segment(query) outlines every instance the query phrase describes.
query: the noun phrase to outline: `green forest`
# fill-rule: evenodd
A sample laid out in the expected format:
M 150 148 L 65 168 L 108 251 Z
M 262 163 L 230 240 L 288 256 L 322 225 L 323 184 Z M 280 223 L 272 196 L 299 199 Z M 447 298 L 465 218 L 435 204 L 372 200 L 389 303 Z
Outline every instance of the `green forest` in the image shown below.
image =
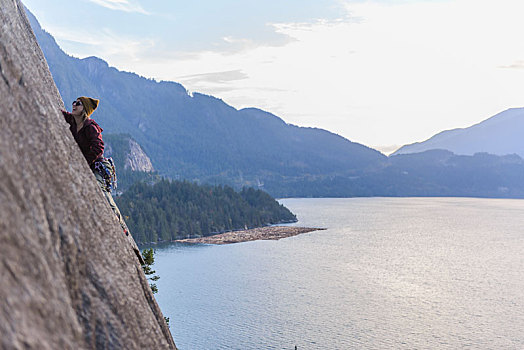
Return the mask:
M 200 185 L 186 181 L 172 181 L 164 179 L 152 185 L 144 182 L 137 183 L 132 186 L 124 193 L 115 199 L 135 240 L 140 243 L 167 241 L 183 238 L 206 236 L 228 231 L 296 221 L 296 216 L 265 192 L 251 188 L 244 188 L 238 192 L 228 186 L 222 186 Z

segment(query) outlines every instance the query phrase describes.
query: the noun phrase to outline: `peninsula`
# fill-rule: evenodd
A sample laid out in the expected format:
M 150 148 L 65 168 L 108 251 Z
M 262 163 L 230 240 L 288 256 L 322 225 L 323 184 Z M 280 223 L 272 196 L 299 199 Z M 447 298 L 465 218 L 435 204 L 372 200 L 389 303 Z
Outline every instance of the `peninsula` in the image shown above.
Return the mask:
M 324 228 L 312 228 L 289 226 L 268 226 L 264 227 L 237 231 L 233 231 L 205 237 L 184 239 L 175 240 L 174 242 L 211 244 L 227 244 L 244 242 L 258 240 L 279 240 L 279 239 L 293 236 L 304 233 L 320 230 L 327 230 Z

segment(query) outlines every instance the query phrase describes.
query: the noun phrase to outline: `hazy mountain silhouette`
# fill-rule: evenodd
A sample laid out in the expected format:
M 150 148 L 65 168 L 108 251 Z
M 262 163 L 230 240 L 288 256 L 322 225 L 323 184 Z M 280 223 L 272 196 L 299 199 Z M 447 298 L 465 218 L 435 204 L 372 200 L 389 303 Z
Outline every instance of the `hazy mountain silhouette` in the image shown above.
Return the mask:
M 273 114 L 254 108 L 237 110 L 217 98 L 196 93 L 191 96 L 182 85 L 172 82 L 159 82 L 109 67 L 105 61 L 95 57 L 77 59 L 65 54 L 50 35 L 42 30 L 33 15 L 27 13 L 47 60 L 54 79 L 64 100 L 73 101 L 79 94 L 101 98 L 101 103 L 94 116 L 104 129 L 105 136 L 108 132 L 126 134 L 139 143 L 159 173 L 177 179 L 187 179 L 216 184 L 224 183 L 239 187 L 245 185 L 259 187 L 278 197 L 421 196 L 524 197 L 524 161 L 518 156 L 497 156 L 478 152 L 483 151 L 502 154 L 519 152 L 512 141 L 522 134 L 521 109 L 511 109 L 470 128 L 448 131 L 437 135 L 419 148 L 415 145 L 406 146 L 396 153 L 419 152 L 427 148 L 449 148 L 456 153 L 471 154 L 464 156 L 441 150 L 385 156 L 379 152 L 322 129 L 300 127 L 288 124 Z M 129 174 L 130 181 L 147 173 Z M 482 148 L 481 145 L 500 148 Z
M 322 197 L 380 196 L 391 197 L 433 197 L 450 197 L 454 196 L 469 197 L 524 198 L 524 160 L 517 155 L 498 156 L 485 153 L 478 153 L 472 156 L 456 155 L 450 151 L 442 150 L 430 150 L 424 152 L 391 156 L 383 167 L 363 172 L 361 176 L 325 176 L 314 179 L 305 179 L 296 182 L 291 186 L 287 186 L 285 179 L 278 179 L 270 186 L 284 197 L 299 197 L 303 196 Z
M 420 152 L 432 149 L 445 149 L 461 155 L 472 155 L 479 152 L 484 152 L 498 155 L 517 154 L 524 158 L 524 108 L 511 108 L 470 127 L 444 131 L 435 135 L 426 141 L 403 146 L 400 149 L 393 153 L 394 155 Z
M 329 174 L 350 175 L 367 168 L 378 166 L 388 158 L 377 151 L 322 129 L 300 127 L 288 124 L 273 114 L 254 108 L 238 110 L 214 97 L 196 93 L 190 95 L 182 85 L 172 82 L 159 82 L 109 67 L 105 61 L 95 57 L 79 59 L 67 55 L 59 47 L 51 35 L 42 30 L 34 16 L 27 12 L 39 43 L 45 55 L 59 91 L 65 101 L 72 101 L 78 96 L 85 95 L 99 98 L 101 102 L 93 117 L 104 129 L 104 133 L 123 133 L 131 135 L 142 147 L 159 173 L 170 177 L 236 185 L 251 185 L 262 186 L 266 180 L 275 177 L 284 177 L 291 182 L 306 176 L 316 176 Z

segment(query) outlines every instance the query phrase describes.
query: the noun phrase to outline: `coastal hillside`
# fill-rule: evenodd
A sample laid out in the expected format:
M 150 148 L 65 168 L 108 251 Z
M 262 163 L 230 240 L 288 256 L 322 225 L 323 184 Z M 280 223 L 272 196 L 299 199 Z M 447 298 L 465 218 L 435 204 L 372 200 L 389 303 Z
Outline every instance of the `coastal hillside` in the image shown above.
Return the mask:
M 469 127 L 443 131 L 437 134 L 425 141 L 403 146 L 392 155 L 422 152 L 433 149 L 444 149 L 460 155 L 472 155 L 476 153 L 483 152 L 498 155 L 517 154 L 521 157 L 524 157 L 524 139 L 522 136 L 524 133 L 524 108 L 511 108 L 495 115 L 479 123 Z
M 265 192 L 251 188 L 245 188 L 238 192 L 227 186 L 198 185 L 194 183 L 178 181 L 161 180 L 153 185 L 142 183 L 135 184 L 123 194 L 115 199 L 133 235 L 138 243 L 144 243 L 175 240 L 185 238 L 207 236 L 228 231 L 266 226 L 273 224 L 296 222 L 296 216 Z
M 291 188 L 282 186 L 283 197 L 303 197 L 309 194 L 315 197 L 457 197 L 524 198 L 524 160 L 517 155 L 500 156 L 484 153 L 478 153 L 471 156 L 457 155 L 447 150 L 431 150 L 423 152 L 390 156 L 383 168 L 365 172 L 362 176 L 344 177 L 346 176 L 319 177 L 315 183 L 307 181 L 298 182 Z
M 134 245 L 122 232 L 111 210 L 59 111 L 64 106 L 26 16 L 23 5 L 19 0 L 0 0 L 0 100 L 0 242 L 0 301 L 0 349 L 172 349 L 176 348 L 165 320 L 155 300 L 133 249 Z
M 35 18 L 28 13 L 37 38 L 47 59 L 51 71 L 62 97 L 68 104 L 79 95 L 95 96 L 102 101 L 94 116 L 107 133 L 126 133 L 137 141 L 151 159 L 153 167 L 162 175 L 175 179 L 184 179 L 210 183 L 227 184 L 240 188 L 245 185 L 259 187 L 277 196 L 270 186 L 275 178 L 284 177 L 291 187 L 297 180 L 328 174 L 351 175 L 364 169 L 378 167 L 387 158 L 377 151 L 322 129 L 300 127 L 288 124 L 273 114 L 254 108 L 237 110 L 217 98 L 196 93 L 191 94 L 179 83 L 163 81 L 159 82 L 113 68 L 100 58 L 92 57 L 80 59 L 69 56 L 62 51 L 51 36 L 41 29 Z

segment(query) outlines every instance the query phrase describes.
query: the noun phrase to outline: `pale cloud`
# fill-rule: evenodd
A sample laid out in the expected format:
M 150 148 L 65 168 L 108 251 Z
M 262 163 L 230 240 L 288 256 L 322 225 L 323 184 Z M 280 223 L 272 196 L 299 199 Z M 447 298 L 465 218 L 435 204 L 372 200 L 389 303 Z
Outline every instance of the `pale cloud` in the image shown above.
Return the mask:
M 221 41 L 217 42 L 207 50 L 227 55 L 233 55 L 248 51 L 253 50 L 259 47 L 279 47 L 287 45 L 294 40 L 294 39 L 279 31 L 274 24 L 265 24 L 271 34 L 268 38 L 260 39 L 262 38 L 256 39 L 237 37 L 231 35 L 222 37 Z
M 181 83 L 185 86 L 191 86 L 191 91 L 197 92 L 204 91 L 208 94 L 217 96 L 228 93 L 237 89 L 230 83 L 240 80 L 249 79 L 248 75 L 241 70 L 232 70 L 228 71 L 205 73 L 182 76 L 175 79 L 177 82 Z
M 222 84 L 238 80 L 247 79 L 248 75 L 241 70 L 231 70 L 229 71 L 217 72 L 188 75 L 180 77 L 179 78 L 180 81 L 185 82 L 192 84 L 201 83 L 215 83 Z
M 122 69 L 133 71 L 133 66 L 140 57 L 144 57 L 149 51 L 157 45 L 156 41 L 152 39 L 144 38 L 124 37 L 107 28 L 99 28 L 96 32 L 92 30 L 76 29 L 57 27 L 51 27 L 50 30 L 66 52 L 71 52 L 76 56 L 80 58 L 95 55 Z
M 508 65 L 504 65 L 500 66 L 500 68 L 513 69 L 524 69 L 524 60 L 518 60 L 520 61 L 516 61 L 513 63 Z
M 251 39 L 245 38 L 239 38 L 232 36 L 227 36 L 222 38 L 222 40 L 214 45 L 211 49 L 213 51 L 231 55 L 238 54 L 239 52 L 251 50 L 262 45 L 268 45 L 268 43 L 264 43 L 256 41 Z
M 128 12 L 140 13 L 142 14 L 149 15 L 149 13 L 145 10 L 138 4 L 134 2 L 127 0 L 88 0 L 91 2 L 106 8 L 113 10 Z
M 346 2 L 346 13 L 338 20 L 320 20 L 310 23 L 272 23 L 278 33 L 290 38 L 286 45 L 277 47 L 259 46 L 230 56 L 211 51 L 200 52 L 196 60 L 176 62 L 176 76 L 182 76 L 181 72 L 197 72 L 204 67 L 219 71 L 241 69 L 249 78 L 229 82 L 219 97 L 238 108 L 256 106 L 277 114 L 292 124 L 321 127 L 339 133 L 352 140 L 370 145 L 399 144 L 423 140 L 444 129 L 468 126 L 507 108 L 524 104 L 521 83 L 524 75 L 504 74 L 500 69 L 507 62 L 518 62 L 511 67 L 518 68 L 524 55 L 519 36 L 524 29 L 519 18 L 519 1 L 503 0 L 496 3 L 467 0 L 459 0 L 451 2 L 402 2 L 394 6 L 370 2 L 360 3 Z M 188 89 L 210 93 L 217 92 L 215 84 L 200 81 L 196 84 L 186 81 Z

